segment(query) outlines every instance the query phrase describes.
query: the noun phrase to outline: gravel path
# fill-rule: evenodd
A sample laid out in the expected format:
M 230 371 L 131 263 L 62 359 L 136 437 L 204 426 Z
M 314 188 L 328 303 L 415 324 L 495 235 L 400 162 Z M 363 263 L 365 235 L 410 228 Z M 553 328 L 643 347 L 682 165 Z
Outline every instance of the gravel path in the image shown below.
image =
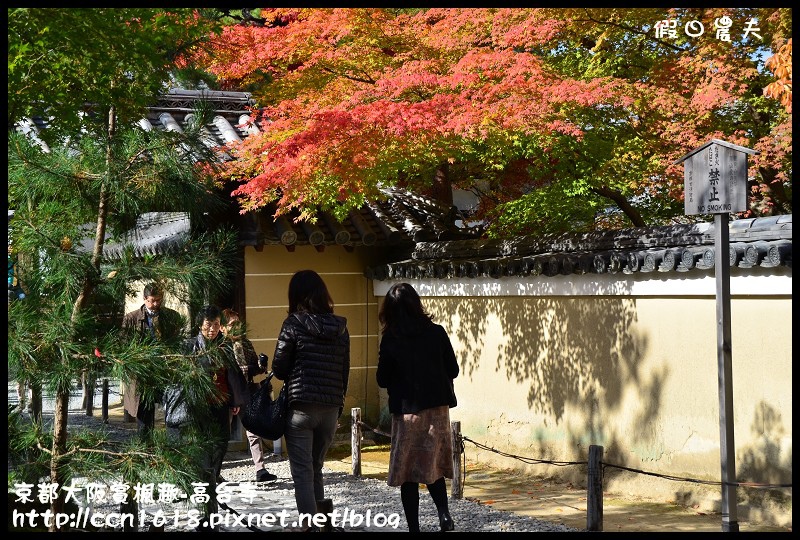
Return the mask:
M 385 481 L 372 478 L 356 477 L 346 473 L 333 471 L 327 467 L 323 469 L 325 476 L 325 496 L 332 499 L 334 508 L 342 512 L 346 509 L 364 517 L 369 509 L 371 517 L 381 514 L 385 516 L 396 515 L 396 529 L 388 525 L 383 527 L 350 524 L 344 527 L 347 531 L 364 530 L 407 532 L 407 526 L 401 505 L 399 488 L 388 486 Z M 489 506 L 465 499 L 449 499 L 449 508 L 458 532 L 476 531 L 489 532 L 574 532 L 579 531 L 565 526 L 494 509 Z M 273 456 L 267 466 L 268 470 L 279 477 L 277 481 L 266 484 L 270 492 L 282 495 L 290 510 L 294 510 L 293 490 L 288 460 L 284 458 L 279 461 Z M 250 481 L 254 475 L 249 454 L 229 452 L 221 475 L 228 481 Z M 420 526 L 422 532 L 432 532 L 440 530 L 435 507 L 426 489 L 421 485 L 420 498 Z
M 230 510 L 220 509 L 220 532 L 254 532 L 258 531 L 293 532 L 298 517 L 288 459 L 269 453 L 267 469 L 279 478 L 272 482 L 257 483 L 249 452 L 230 452 L 226 456 L 222 474 L 231 496 L 227 503 Z M 407 532 L 407 526 L 401 505 L 399 488 L 389 486 L 382 480 L 354 476 L 325 467 L 325 495 L 332 500 L 336 517 L 333 524 L 345 532 Z M 467 499 L 449 499 L 449 505 L 456 532 L 580 532 L 562 524 L 548 522 L 499 510 Z M 160 508 L 167 515 L 164 525 L 164 532 L 180 532 L 194 530 L 187 518 L 190 508 L 184 501 L 165 505 L 143 505 L 140 509 L 147 513 L 141 529 L 145 531 Z M 119 437 L 131 436 L 136 431 L 134 426 L 112 422 L 104 425 L 99 417 L 88 417 L 79 411 L 70 411 L 69 426 L 83 426 L 109 430 Z M 422 532 L 436 532 L 439 528 L 435 507 L 426 489 L 421 485 L 420 500 L 420 524 Z M 119 506 L 111 503 L 95 503 L 91 508 L 91 512 L 108 514 L 119 510 Z M 120 527 L 109 527 L 105 530 L 120 530 Z M 283 515 L 283 527 L 279 520 Z

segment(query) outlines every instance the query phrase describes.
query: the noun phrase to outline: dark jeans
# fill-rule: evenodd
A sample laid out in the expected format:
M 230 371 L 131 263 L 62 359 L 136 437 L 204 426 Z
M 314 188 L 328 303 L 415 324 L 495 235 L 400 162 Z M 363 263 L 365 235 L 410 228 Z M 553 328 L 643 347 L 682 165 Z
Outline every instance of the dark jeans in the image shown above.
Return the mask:
M 227 449 L 230 432 L 229 406 L 225 405 L 218 407 L 211 407 L 207 421 L 200 426 L 208 426 L 211 445 L 207 457 L 206 463 L 209 467 L 213 467 L 215 478 L 220 475 L 222 465 Z
M 322 471 L 324 460 L 335 434 L 339 413 L 339 407 L 304 403 L 296 403 L 291 406 L 284 436 L 286 441 L 288 457 L 295 490 L 295 498 L 299 514 L 315 514 L 317 510 L 316 501 L 324 499 L 324 484 Z

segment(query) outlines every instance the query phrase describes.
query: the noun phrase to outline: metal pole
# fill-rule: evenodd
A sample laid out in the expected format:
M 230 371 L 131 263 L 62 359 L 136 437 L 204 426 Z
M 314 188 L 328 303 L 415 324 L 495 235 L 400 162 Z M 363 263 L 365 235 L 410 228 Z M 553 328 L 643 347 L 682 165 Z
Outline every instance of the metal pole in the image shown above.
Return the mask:
M 731 329 L 730 308 L 729 226 L 727 213 L 714 214 L 715 264 L 716 289 L 717 341 L 718 379 L 720 426 L 720 449 L 722 488 L 722 532 L 738 532 L 736 485 L 730 485 L 736 480 L 733 411 Z

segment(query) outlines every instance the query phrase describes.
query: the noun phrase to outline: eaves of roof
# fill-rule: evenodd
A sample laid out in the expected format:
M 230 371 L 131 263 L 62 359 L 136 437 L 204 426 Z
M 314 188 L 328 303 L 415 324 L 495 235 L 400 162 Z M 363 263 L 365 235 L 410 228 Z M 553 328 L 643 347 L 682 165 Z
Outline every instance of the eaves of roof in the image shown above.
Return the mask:
M 479 231 L 456 226 L 456 209 L 399 188 L 385 188 L 384 193 L 386 198 L 379 201 L 368 202 L 356 211 L 352 211 L 343 222 L 337 222 L 329 213 L 319 212 L 315 224 L 294 221 L 295 214 L 272 219 L 275 208 L 271 206 L 257 212 L 251 212 L 241 216 L 238 224 L 240 244 L 255 247 L 258 251 L 265 245 L 283 245 L 291 251 L 297 245 L 311 245 L 321 251 L 327 246 L 342 246 L 348 249 L 358 246 L 388 246 L 411 250 L 417 242 L 454 240 L 479 237 Z
M 628 229 L 582 234 L 566 234 L 554 237 L 521 237 L 505 240 L 470 240 L 417 243 L 409 259 L 368 268 L 364 274 L 369 278 L 378 280 L 463 278 L 517 276 L 549 276 L 579 274 L 674 272 L 712 269 L 715 261 L 714 224 L 701 224 Z M 729 265 L 742 268 L 792 266 L 792 215 L 783 215 L 731 221 L 729 225 Z
M 108 260 L 117 260 L 122 258 L 128 248 L 132 250 L 134 257 L 143 257 L 147 255 L 162 255 L 176 252 L 182 248 L 189 237 L 191 224 L 189 214 L 182 212 L 152 212 L 139 215 L 135 226 L 124 234 L 121 239 L 114 241 L 110 236 L 106 237 L 103 250 L 103 259 Z M 83 240 L 76 249 L 90 253 L 94 244 L 94 238 L 90 236 Z M 86 229 L 93 230 L 94 224 L 89 224 Z

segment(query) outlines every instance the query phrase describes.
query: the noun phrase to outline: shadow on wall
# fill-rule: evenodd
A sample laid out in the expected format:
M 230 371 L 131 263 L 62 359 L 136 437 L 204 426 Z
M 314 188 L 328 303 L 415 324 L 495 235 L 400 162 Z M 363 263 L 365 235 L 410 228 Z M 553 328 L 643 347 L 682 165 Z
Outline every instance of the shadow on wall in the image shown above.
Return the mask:
M 737 452 L 737 476 L 742 479 L 773 484 L 791 482 L 791 475 L 787 478 L 787 466 L 791 471 L 792 461 L 792 454 L 791 439 L 787 437 L 781 413 L 768 404 L 762 401 L 755 407 L 754 421 L 751 427 L 752 437 L 757 443 L 751 447 Z M 788 442 L 788 448 L 782 448 L 782 442 Z
M 574 449 L 581 448 L 588 453 L 588 444 L 602 444 L 606 460 L 624 464 L 632 446 L 650 448 L 659 437 L 657 418 L 662 402 L 663 383 L 668 374 L 665 369 L 660 372 L 650 370 L 646 379 L 640 372 L 644 352 L 648 346 L 647 338 L 634 328 L 637 321 L 636 300 L 621 298 L 526 298 L 522 300 L 486 297 L 447 300 L 431 306 L 431 313 L 438 322 L 449 320 L 463 351 L 460 361 L 464 376 L 471 377 L 475 372 L 482 356 L 496 357 L 495 371 L 512 381 L 529 385 L 527 400 L 529 408 L 545 417 L 544 424 L 562 424 L 567 406 L 582 410 L 585 415 L 583 430 L 569 434 Z M 636 424 L 642 427 L 631 433 L 617 434 L 602 411 L 615 411 L 623 407 L 623 390 L 637 389 L 641 409 L 636 414 Z M 488 340 L 488 316 L 497 318 L 500 332 L 505 336 L 496 352 L 483 350 Z M 575 456 L 554 456 L 558 459 L 570 459 Z
M 762 401 L 755 408 L 754 421 L 751 429 L 755 443 L 748 447 L 737 450 L 736 457 L 737 468 L 736 472 L 738 481 L 766 484 L 792 484 L 792 467 L 793 457 L 791 437 L 787 436 L 781 412 Z M 740 488 L 751 508 L 764 509 L 775 506 L 777 514 L 786 513 L 791 517 L 792 499 L 792 488 L 761 489 L 755 488 Z M 782 525 L 786 524 L 778 521 Z
M 604 408 L 612 409 L 620 405 L 624 385 L 637 386 L 649 404 L 640 421 L 645 422 L 658 408 L 662 375 L 643 382 L 637 370 L 647 342 L 632 331 L 636 316 L 634 301 L 625 299 L 565 299 L 531 298 L 510 304 L 507 298 L 459 299 L 434 304 L 430 311 L 436 321 L 441 322 L 449 319 L 463 350 L 461 361 L 464 375 L 471 376 L 477 369 L 487 337 L 487 313 L 497 317 L 505 339 L 497 353 L 495 370 L 509 380 L 529 382 L 528 406 L 535 411 L 561 422 L 567 403 L 574 403 L 596 414 L 597 389 L 602 388 Z M 592 417 L 591 424 L 596 425 L 601 421 Z
M 663 393 L 670 375 L 668 366 L 641 372 L 644 355 L 649 347 L 648 337 L 635 327 L 637 320 L 636 300 L 626 298 L 528 298 L 521 300 L 483 297 L 440 299 L 425 306 L 437 322 L 444 324 L 459 341 L 462 376 L 473 378 L 482 358 L 496 357 L 495 371 L 509 380 L 529 385 L 527 407 L 561 425 L 567 406 L 583 410 L 586 415 L 583 431 L 569 433 L 571 448 L 587 448 L 587 441 L 604 446 L 604 461 L 624 466 L 639 467 L 631 458 L 631 449 L 662 453 Z M 780 412 L 763 403 L 758 404 L 752 429 L 756 443 L 737 448 L 737 476 L 739 480 L 774 484 L 791 482 L 791 440 L 787 438 Z M 637 410 L 629 414 L 635 429 L 620 433 L 603 417 L 604 411 L 618 411 L 631 403 L 629 393 L 633 388 L 638 395 Z M 739 500 L 758 501 L 791 505 L 791 491 L 740 488 Z M 706 496 L 714 487 L 676 493 L 676 501 L 687 501 Z M 484 350 L 489 342 L 494 347 L 497 340 L 486 335 L 488 331 L 501 331 L 505 336 L 496 351 Z M 630 473 L 607 471 L 608 477 Z M 556 459 L 569 459 L 573 456 L 552 456 Z M 498 327 L 487 322 L 495 319 Z
M 753 425 L 751 427 L 754 443 L 742 448 L 737 448 L 736 457 L 736 477 L 738 482 L 754 484 L 737 487 L 738 517 L 739 521 L 751 521 L 770 524 L 782 527 L 792 527 L 792 501 L 791 488 L 769 488 L 757 486 L 767 484 L 776 486 L 780 484 L 792 484 L 792 455 L 791 438 L 787 436 L 781 413 L 763 401 L 755 406 Z M 674 495 L 675 501 L 685 506 L 693 506 L 701 504 L 703 500 L 699 489 L 676 491 Z M 715 495 L 710 502 L 713 512 L 722 512 L 721 496 Z M 721 487 L 711 488 L 719 494 Z

